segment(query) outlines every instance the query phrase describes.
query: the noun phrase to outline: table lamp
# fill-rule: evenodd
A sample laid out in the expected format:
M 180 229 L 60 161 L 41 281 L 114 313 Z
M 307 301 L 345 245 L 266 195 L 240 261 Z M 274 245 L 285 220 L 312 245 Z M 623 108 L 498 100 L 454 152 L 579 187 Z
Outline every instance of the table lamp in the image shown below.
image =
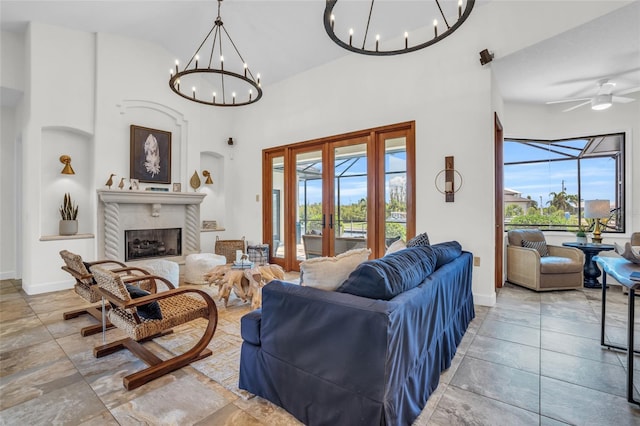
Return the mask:
M 584 217 L 588 219 L 594 219 L 595 223 L 595 228 L 592 239 L 593 243 L 601 244 L 602 240 L 600 226 L 600 220 L 603 218 L 608 218 L 610 213 L 610 200 L 586 200 L 584 208 Z

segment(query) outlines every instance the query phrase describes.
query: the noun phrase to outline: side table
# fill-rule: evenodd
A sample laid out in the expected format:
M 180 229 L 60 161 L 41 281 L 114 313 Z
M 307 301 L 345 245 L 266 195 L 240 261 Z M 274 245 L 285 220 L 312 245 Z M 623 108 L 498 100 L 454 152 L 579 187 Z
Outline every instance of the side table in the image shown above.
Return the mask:
M 586 244 L 574 242 L 566 242 L 561 245 L 580 249 L 585 254 L 584 275 L 584 287 L 589 288 L 602 288 L 601 284 L 598 281 L 598 277 L 602 274 L 593 259 L 594 256 L 603 251 L 610 251 L 615 250 L 615 246 L 607 244 L 588 243 Z

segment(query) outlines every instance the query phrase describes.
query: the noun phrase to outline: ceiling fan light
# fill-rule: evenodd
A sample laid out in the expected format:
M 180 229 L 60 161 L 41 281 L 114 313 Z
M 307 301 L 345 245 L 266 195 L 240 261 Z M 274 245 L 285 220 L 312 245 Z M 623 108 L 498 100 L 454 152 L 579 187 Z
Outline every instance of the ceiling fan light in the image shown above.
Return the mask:
M 607 109 L 612 106 L 612 94 L 601 94 L 603 95 L 598 95 L 592 99 L 591 104 L 591 108 L 598 111 Z

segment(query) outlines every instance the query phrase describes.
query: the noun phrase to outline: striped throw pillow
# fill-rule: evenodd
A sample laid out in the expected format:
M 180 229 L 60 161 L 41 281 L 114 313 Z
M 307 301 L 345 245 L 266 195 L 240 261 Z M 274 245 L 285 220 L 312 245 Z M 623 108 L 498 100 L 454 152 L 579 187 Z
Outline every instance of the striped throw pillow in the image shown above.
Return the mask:
M 522 246 L 526 248 L 531 248 L 536 249 L 539 253 L 541 257 L 545 257 L 550 255 L 549 252 L 548 248 L 545 241 L 532 241 L 522 240 Z

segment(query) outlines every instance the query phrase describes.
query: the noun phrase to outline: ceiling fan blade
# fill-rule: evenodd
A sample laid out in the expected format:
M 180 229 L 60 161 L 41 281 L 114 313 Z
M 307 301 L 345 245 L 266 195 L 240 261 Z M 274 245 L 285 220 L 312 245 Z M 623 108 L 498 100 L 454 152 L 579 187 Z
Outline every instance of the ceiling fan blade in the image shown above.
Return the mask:
M 635 99 L 634 98 L 615 96 L 613 96 L 612 99 L 613 102 L 618 103 L 629 103 L 635 101 Z
M 567 99 L 563 100 L 553 101 L 546 102 L 547 105 L 554 104 L 565 103 L 569 102 L 588 101 L 586 100 L 590 101 L 592 99 L 590 98 L 577 98 L 573 99 Z
M 591 100 L 590 99 L 585 102 L 579 104 L 566 109 L 561 112 L 568 112 L 576 109 L 585 105 L 590 104 Z
M 628 89 L 619 92 L 615 95 L 625 95 L 637 92 L 640 92 L 640 87 L 636 87 Z

